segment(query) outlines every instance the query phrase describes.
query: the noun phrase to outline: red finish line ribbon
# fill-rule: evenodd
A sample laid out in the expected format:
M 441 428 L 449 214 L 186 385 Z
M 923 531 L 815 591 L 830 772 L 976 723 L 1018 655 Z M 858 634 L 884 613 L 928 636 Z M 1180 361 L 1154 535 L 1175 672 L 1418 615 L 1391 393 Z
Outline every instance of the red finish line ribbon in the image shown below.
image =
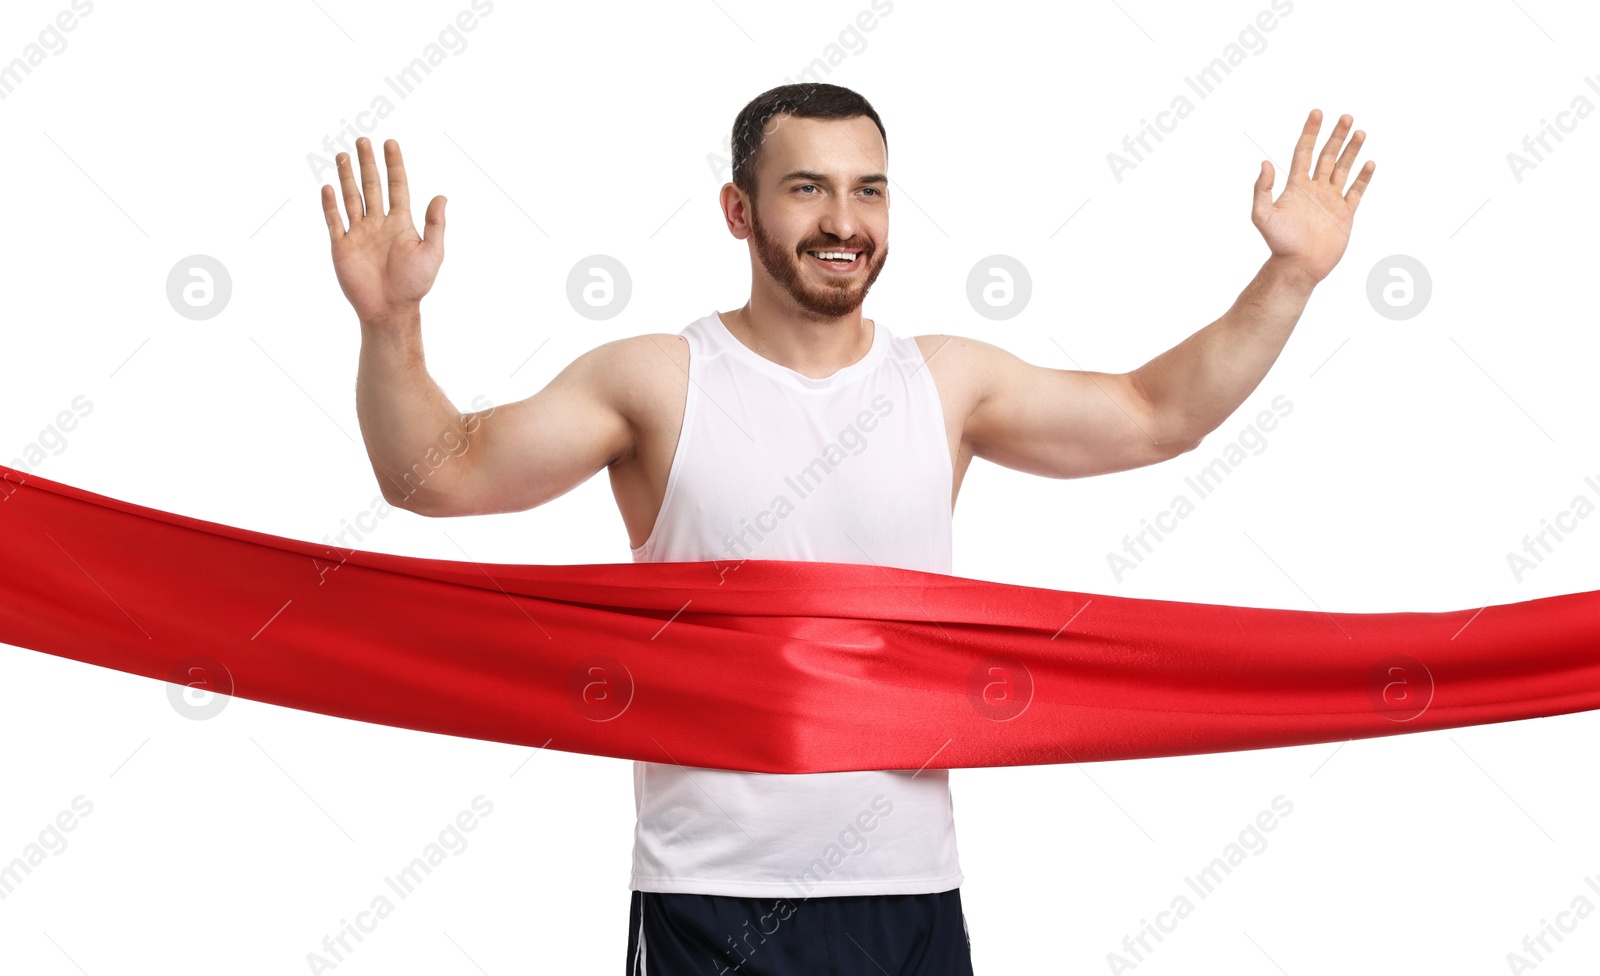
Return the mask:
M 773 560 L 545 566 L 456 562 L 332 548 L 141 507 L 0 466 L 0 642 L 148 677 L 333 716 L 449 735 L 644 761 L 773 773 L 1024 765 L 1182 755 L 1315 743 L 1547 716 L 1600 708 L 1600 592 L 1583 592 L 1458 612 L 1328 613 L 1160 601 L 1026 587 L 874 565 Z

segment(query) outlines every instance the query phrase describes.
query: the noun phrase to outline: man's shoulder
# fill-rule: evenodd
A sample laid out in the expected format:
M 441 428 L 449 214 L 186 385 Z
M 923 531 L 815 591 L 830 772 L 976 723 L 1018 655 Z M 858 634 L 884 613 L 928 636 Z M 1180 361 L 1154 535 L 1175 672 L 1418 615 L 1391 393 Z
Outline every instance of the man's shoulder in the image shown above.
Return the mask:
M 605 389 L 609 399 L 630 416 L 648 415 L 662 408 L 666 401 L 681 396 L 688 381 L 689 347 L 684 335 L 672 333 L 647 333 L 609 341 L 591 351 L 596 360 L 595 376 Z
M 988 395 L 986 385 L 994 375 L 993 356 L 999 347 L 965 336 L 946 334 L 926 334 L 913 336 L 943 401 L 952 406 L 963 416 L 977 403 Z
M 994 345 L 971 337 L 951 334 L 924 334 L 913 337 L 922 353 L 924 360 L 936 374 L 957 374 L 966 377 L 984 373 L 1005 351 Z
M 606 379 L 629 385 L 658 370 L 666 363 L 686 367 L 688 359 L 688 343 L 683 335 L 672 333 L 647 333 L 610 340 L 589 350 L 583 358 L 594 364 L 597 373 Z
M 947 372 L 957 369 L 979 373 L 991 373 L 999 367 L 1019 361 L 1015 354 L 1000 346 L 974 337 L 948 334 L 927 334 L 914 337 L 931 367 L 936 360 L 948 362 Z
M 614 356 L 618 362 L 633 360 L 653 361 L 664 355 L 675 361 L 688 362 L 688 342 L 681 333 L 647 333 L 616 340 L 606 345 L 615 347 Z

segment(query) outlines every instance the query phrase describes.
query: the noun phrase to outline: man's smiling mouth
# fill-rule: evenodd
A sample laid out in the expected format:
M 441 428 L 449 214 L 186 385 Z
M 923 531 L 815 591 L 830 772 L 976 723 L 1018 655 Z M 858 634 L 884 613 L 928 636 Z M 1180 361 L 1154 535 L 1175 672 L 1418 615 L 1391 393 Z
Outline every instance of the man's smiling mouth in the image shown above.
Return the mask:
M 819 249 L 806 251 L 808 257 L 819 266 L 833 272 L 850 272 L 856 270 L 862 263 L 863 249 Z

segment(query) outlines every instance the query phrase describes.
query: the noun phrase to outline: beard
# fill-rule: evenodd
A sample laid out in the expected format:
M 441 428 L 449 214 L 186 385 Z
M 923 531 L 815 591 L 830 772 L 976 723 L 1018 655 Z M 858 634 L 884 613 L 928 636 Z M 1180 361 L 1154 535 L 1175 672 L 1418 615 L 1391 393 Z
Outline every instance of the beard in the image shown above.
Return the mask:
M 817 318 L 835 319 L 857 312 L 887 259 L 888 244 L 874 248 L 863 238 L 856 237 L 846 241 L 830 240 L 805 242 L 797 250 L 791 250 L 766 232 L 752 208 L 751 225 L 758 259 L 765 270 L 803 311 Z M 864 267 L 851 274 L 818 281 L 809 276 L 804 264 L 808 259 L 807 250 L 827 250 L 831 248 L 861 248 Z

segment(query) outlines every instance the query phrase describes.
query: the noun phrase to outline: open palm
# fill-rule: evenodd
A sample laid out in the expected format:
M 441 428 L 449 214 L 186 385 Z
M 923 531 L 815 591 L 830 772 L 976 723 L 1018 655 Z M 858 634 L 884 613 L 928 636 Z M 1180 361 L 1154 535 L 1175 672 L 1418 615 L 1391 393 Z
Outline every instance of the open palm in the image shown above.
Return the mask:
M 426 238 L 418 235 L 411 218 L 408 189 L 399 144 L 391 138 L 384 145 L 391 209 L 384 211 L 381 184 L 370 141 L 363 136 L 356 143 L 362 179 L 359 190 L 352 172 L 348 154 L 340 153 L 336 161 L 349 227 L 340 216 L 333 187 L 322 185 L 321 199 L 330 234 L 335 271 L 342 290 L 363 322 L 376 320 L 416 307 L 431 287 L 442 262 L 445 196 L 435 196 L 425 211 Z
M 1368 160 L 1347 192 L 1343 188 L 1366 134 L 1357 129 L 1346 146 L 1345 137 L 1354 119 L 1349 115 L 1342 115 L 1317 158 L 1314 172 L 1310 162 L 1321 119 L 1320 109 L 1311 110 L 1294 151 L 1286 186 L 1275 202 L 1271 196 L 1275 173 L 1271 161 L 1264 161 L 1254 188 L 1252 221 L 1266 241 L 1273 255 L 1308 276 L 1314 282 L 1326 277 L 1341 258 L 1348 243 L 1353 216 L 1375 169 L 1375 161 Z

